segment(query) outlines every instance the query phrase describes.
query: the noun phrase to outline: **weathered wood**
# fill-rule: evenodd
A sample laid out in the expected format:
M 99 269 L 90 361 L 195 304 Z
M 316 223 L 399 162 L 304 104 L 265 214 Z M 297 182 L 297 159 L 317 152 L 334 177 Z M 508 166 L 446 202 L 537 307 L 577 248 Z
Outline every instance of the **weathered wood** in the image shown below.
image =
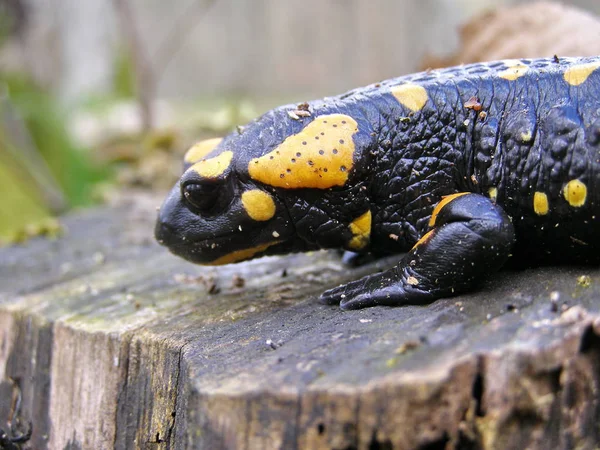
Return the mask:
M 439 301 L 425 307 L 379 308 L 346 312 L 317 303 L 316 297 L 323 289 L 377 268 L 377 264 L 350 271 L 341 265 L 335 253 L 274 257 L 218 268 L 195 267 L 170 255 L 151 240 L 154 210 L 133 204 L 78 213 L 65 219 L 67 234 L 56 242 L 36 240 L 23 246 L 0 250 L 0 428 L 5 429 L 18 386 L 22 394 L 21 422 L 32 421 L 33 431 L 30 448 L 75 449 L 277 449 L 592 448 L 600 439 L 600 273 L 596 268 L 548 268 L 502 273 L 476 293 Z

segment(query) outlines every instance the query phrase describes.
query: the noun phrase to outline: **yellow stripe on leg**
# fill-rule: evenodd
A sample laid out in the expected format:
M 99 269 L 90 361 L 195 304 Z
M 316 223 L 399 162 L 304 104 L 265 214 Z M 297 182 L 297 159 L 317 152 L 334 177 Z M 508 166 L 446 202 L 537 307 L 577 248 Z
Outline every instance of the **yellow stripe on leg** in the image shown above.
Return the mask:
M 443 196 L 442 200 L 437 204 L 432 213 L 429 223 L 430 228 L 435 226 L 438 215 L 445 206 L 452 201 L 457 198 L 470 193 L 471 192 L 460 192 L 462 193 L 457 193 L 445 196 Z

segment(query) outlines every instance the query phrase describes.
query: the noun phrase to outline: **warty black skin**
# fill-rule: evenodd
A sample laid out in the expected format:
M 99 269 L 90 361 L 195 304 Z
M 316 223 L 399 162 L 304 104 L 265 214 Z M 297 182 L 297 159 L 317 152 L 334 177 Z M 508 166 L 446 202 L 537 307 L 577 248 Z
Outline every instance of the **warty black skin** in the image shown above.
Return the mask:
M 230 252 L 273 241 L 272 233 L 276 229 L 279 243 L 253 256 L 326 248 L 352 249 L 349 223 L 369 209 L 372 215 L 370 242 L 360 251 L 380 255 L 410 251 L 393 270 L 368 277 L 326 292 L 321 299 L 348 309 L 381 304 L 394 305 L 422 303 L 470 289 L 483 277 L 503 266 L 511 254 L 530 264 L 600 262 L 598 185 L 600 175 L 600 70 L 593 71 L 584 82 L 574 87 L 565 81 L 564 71 L 576 65 L 600 63 L 600 58 L 519 60 L 528 70 L 514 80 L 498 76 L 510 66 L 505 62 L 483 63 L 421 73 L 382 82 L 338 96 L 308 103 L 309 117 L 294 116 L 297 105 L 288 105 L 271 111 L 225 138 L 206 158 L 233 150 L 233 159 L 227 171 L 216 180 L 207 180 L 218 185 L 212 207 L 201 212 L 182 196 L 182 186 L 208 181 L 187 170 L 162 206 L 156 228 L 157 239 L 176 254 L 196 263 L 206 264 Z M 249 161 L 268 153 L 319 116 L 337 113 L 348 115 L 358 123 L 358 131 L 353 138 L 356 150 L 346 184 L 326 189 L 286 189 L 257 182 L 248 174 Z M 255 188 L 271 194 L 277 209 L 273 219 L 261 223 L 250 219 L 239 202 L 242 191 Z M 401 104 L 390 92 L 394 85 L 415 84 L 424 87 L 428 100 L 420 110 L 414 111 Z M 588 188 L 584 205 L 574 207 L 564 198 L 564 185 L 577 179 Z M 455 198 L 440 210 L 436 223 L 430 226 L 431 213 L 444 196 L 464 192 L 473 193 Z M 547 214 L 540 215 L 533 210 L 534 192 L 546 193 L 549 206 Z M 413 247 L 431 228 L 435 232 Z

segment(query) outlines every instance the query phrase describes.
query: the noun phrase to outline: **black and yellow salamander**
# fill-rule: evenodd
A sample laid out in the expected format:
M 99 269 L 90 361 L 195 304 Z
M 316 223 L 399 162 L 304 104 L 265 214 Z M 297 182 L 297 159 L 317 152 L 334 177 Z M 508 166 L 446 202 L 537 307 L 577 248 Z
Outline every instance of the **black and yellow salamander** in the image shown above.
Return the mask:
M 320 300 L 349 309 L 380 305 L 421 304 L 471 289 L 480 280 L 511 261 L 541 263 L 600 263 L 600 57 L 547 59 L 515 60 L 475 64 L 425 72 L 389 80 L 322 100 L 276 108 L 224 138 L 199 142 L 185 155 L 185 171 L 161 207 L 155 233 L 159 242 L 181 257 L 198 264 L 226 264 L 266 255 L 335 247 L 376 256 L 406 252 L 394 268 L 324 292 Z

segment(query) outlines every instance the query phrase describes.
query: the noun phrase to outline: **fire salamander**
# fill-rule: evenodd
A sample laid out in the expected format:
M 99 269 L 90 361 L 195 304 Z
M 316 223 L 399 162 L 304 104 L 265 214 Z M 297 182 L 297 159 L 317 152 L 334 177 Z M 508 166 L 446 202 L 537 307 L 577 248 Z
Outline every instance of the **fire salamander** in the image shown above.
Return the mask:
M 482 63 L 425 72 L 389 80 L 323 100 L 276 108 L 225 138 L 197 143 L 185 155 L 185 171 L 161 207 L 155 233 L 159 242 L 178 255 L 197 264 L 228 264 L 264 255 L 332 248 L 377 256 L 406 252 L 395 267 L 324 292 L 321 301 L 350 309 L 379 305 L 421 304 L 472 289 L 476 283 L 512 260 L 535 265 L 545 263 L 600 263 L 600 57 L 554 59 L 517 60 Z

